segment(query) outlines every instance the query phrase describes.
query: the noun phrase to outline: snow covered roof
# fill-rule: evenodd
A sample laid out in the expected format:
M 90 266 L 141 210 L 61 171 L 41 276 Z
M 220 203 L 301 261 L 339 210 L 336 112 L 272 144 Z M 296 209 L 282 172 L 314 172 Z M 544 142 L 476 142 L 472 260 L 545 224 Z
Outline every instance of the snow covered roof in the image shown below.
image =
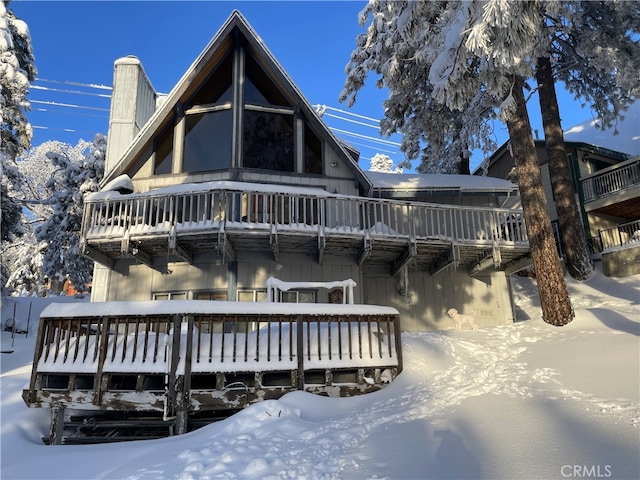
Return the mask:
M 210 315 L 219 314 L 228 314 L 283 315 L 288 314 L 311 315 L 400 315 L 395 308 L 383 306 L 356 304 L 322 304 L 250 302 L 215 301 L 199 300 L 172 300 L 168 301 L 117 301 L 64 304 L 52 303 L 43 310 L 40 318 L 64 318 L 114 316 L 132 316 L 198 314 Z
M 509 192 L 517 190 L 517 185 L 509 181 L 497 178 L 483 176 L 446 174 L 398 174 L 366 171 L 366 174 L 372 182 L 374 191 L 379 190 L 408 191 L 452 191 L 450 190 L 477 192 Z
M 597 120 L 591 119 L 580 123 L 570 128 L 564 132 L 564 139 L 568 142 L 580 142 L 600 147 L 634 156 L 640 155 L 640 100 L 631 105 L 624 115 L 625 118 L 617 123 L 615 127 L 603 131 L 596 126 Z

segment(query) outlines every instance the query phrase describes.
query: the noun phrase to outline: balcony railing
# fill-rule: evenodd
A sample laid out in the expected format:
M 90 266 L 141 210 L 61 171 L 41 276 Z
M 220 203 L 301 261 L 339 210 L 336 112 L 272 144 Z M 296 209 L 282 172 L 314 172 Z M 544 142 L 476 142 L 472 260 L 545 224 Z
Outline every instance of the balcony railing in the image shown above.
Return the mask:
M 640 220 L 636 220 L 607 229 L 599 230 L 598 235 L 600 250 L 600 252 L 610 249 L 627 245 L 636 244 L 640 247 Z
M 389 239 L 440 239 L 455 242 L 477 242 L 485 244 L 516 242 L 524 243 L 528 241 L 521 210 L 416 203 L 338 195 L 320 195 L 212 188 L 205 188 L 201 190 L 177 192 L 170 191 L 88 198 L 85 206 L 81 240 L 86 244 L 98 239 L 113 239 L 140 236 L 193 234 L 199 232 L 215 230 L 222 232 L 241 229 L 271 232 L 307 233 L 323 237 L 330 234 L 381 237 Z
M 640 157 L 639 157 L 609 168 L 602 172 L 594 174 L 582 180 L 585 202 L 587 202 L 619 192 L 631 187 L 640 185 Z

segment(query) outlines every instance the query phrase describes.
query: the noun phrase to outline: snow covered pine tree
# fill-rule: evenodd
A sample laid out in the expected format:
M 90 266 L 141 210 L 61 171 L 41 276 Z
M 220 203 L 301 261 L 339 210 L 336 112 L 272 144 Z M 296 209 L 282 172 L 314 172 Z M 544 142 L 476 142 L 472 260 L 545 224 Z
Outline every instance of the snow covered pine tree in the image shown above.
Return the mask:
M 390 98 L 385 103 L 385 125 L 413 138 L 408 142 L 413 145 L 420 140 L 428 142 L 443 133 L 442 124 L 461 126 L 460 131 L 445 130 L 448 139 L 446 152 L 449 162 L 459 161 L 464 148 L 487 147 L 490 128 L 487 124 L 497 111 L 508 127 L 523 201 L 524 216 L 531 245 L 533 263 L 536 270 L 544 320 L 552 325 L 565 325 L 573 319 L 574 315 L 559 259 L 557 254 L 523 92 L 524 79 L 532 77 L 534 65 L 529 61 L 539 55 L 536 33 L 542 23 L 538 2 L 511 2 L 504 0 L 461 2 L 399 2 L 387 0 L 372 0 L 361 13 L 360 21 L 363 26 L 371 15 L 367 33 L 359 36 L 347 70 L 347 79 L 341 98 L 352 103 L 368 72 L 373 70 L 381 75 L 378 84 L 389 88 Z
M 567 268 L 572 277 L 578 280 L 588 279 L 594 271 L 584 232 L 567 159 L 555 87 L 555 78 L 562 80 L 569 91 L 575 94 L 576 100 L 589 103 L 602 128 L 609 128 L 632 102 L 640 96 L 640 79 L 637 73 L 637 66 L 640 62 L 640 44 L 636 41 L 640 32 L 640 3 L 623 1 L 583 1 L 579 2 L 540 2 L 539 7 L 544 10 L 543 22 L 540 28 L 541 45 L 548 44 L 547 52 L 538 58 L 535 72 L 545 137 L 545 143 L 550 169 L 552 190 L 558 213 L 559 233 L 564 246 Z
M 36 229 L 37 239 L 47 243 L 43 261 L 43 271 L 45 275 L 62 280 L 67 276 L 77 288 L 91 281 L 92 276 L 93 262 L 79 252 L 79 241 L 84 204 L 84 194 L 99 191 L 99 183 L 104 175 L 106 144 L 106 137 L 98 133 L 95 138 L 92 146 L 81 160 L 74 160 L 57 151 L 50 152 L 47 157 L 58 169 L 57 174 L 52 177 L 47 186 L 53 193 L 50 202 L 53 212 L 45 222 Z
M 0 126 L 0 175 L 1 179 L 0 198 L 2 210 L 0 227 L 3 251 L 7 241 L 22 233 L 20 226 L 20 205 L 13 200 L 10 194 L 11 190 L 19 185 L 21 180 L 14 161 L 19 154 L 29 148 L 32 136 L 32 128 L 26 117 L 25 113 L 29 108 L 27 96 L 30 83 L 34 81 L 37 72 L 35 67 L 29 32 L 26 23 L 16 18 L 12 11 L 7 9 L 8 1 L 2 1 L 0 5 L 0 109 L 1 113 Z M 6 273 L 4 264 L 0 276 L 0 286 L 4 298 Z

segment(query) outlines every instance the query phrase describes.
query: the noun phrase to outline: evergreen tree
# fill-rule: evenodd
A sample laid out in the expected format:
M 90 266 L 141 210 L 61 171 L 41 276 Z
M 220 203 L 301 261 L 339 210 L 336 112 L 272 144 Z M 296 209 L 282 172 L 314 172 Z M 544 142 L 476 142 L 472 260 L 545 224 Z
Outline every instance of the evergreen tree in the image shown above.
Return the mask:
M 57 141 L 47 141 L 19 156 L 15 163 L 18 173 L 23 180 L 12 194 L 16 207 L 15 214 L 20 217 L 19 222 L 23 234 L 17 239 L 15 235 L 3 242 L 2 267 L 7 272 L 5 287 L 17 294 L 44 295 L 43 255 L 46 250 L 46 243 L 36 240 L 35 229 L 53 214 L 52 204 L 54 193 L 47 185 L 50 179 L 57 173 L 56 168 L 49 160 L 48 155 L 54 153 L 64 156 L 74 163 L 82 162 L 92 144 L 88 141 L 81 140 L 74 146 Z
M 53 193 L 50 202 L 52 213 L 43 224 L 36 229 L 37 240 L 47 243 L 43 258 L 43 273 L 50 278 L 62 281 L 67 276 L 76 287 L 80 288 L 91 281 L 93 262 L 79 253 L 79 244 L 85 195 L 99 190 L 99 183 L 104 174 L 106 147 L 106 137 L 98 134 L 85 156 L 79 161 L 75 161 L 64 152 L 54 151 L 46 155 L 57 170 L 46 185 Z
M 388 155 L 377 153 L 371 159 L 371 164 L 369 170 L 373 172 L 395 173 L 398 174 L 403 172 L 402 168 L 400 167 L 393 168 L 393 161 Z
M 542 16 L 537 2 L 512 2 L 504 0 L 461 2 L 400 2 L 373 0 L 361 12 L 361 24 L 371 15 L 372 19 L 366 35 L 360 36 L 347 69 L 348 76 L 342 98 L 354 101 L 356 92 L 363 84 L 367 72 L 371 70 L 383 74 L 379 82 L 390 90 L 390 99 L 397 89 L 403 90 L 401 97 L 410 107 L 388 108 L 392 105 L 385 103 L 385 117 L 394 116 L 389 123 L 406 128 L 407 122 L 398 116 L 418 113 L 429 115 L 413 123 L 425 127 L 424 141 L 433 136 L 433 126 L 452 118 L 457 121 L 448 123 L 463 126 L 454 149 L 449 149 L 449 158 L 459 158 L 465 148 L 472 148 L 488 136 L 487 121 L 497 112 L 509 129 L 533 260 L 537 275 L 544 321 L 556 325 L 563 325 L 571 321 L 574 315 L 555 246 L 524 96 L 524 80 L 532 75 L 531 58 L 536 59 L 546 46 L 536 33 L 542 23 Z M 413 62 L 413 68 L 403 68 Z
M 21 184 L 21 178 L 15 164 L 15 160 L 22 151 L 29 148 L 32 136 L 32 128 L 26 118 L 26 111 L 30 107 L 26 99 L 30 83 L 34 81 L 37 72 L 35 67 L 29 32 L 26 23 L 16 18 L 12 11 L 7 9 L 8 1 L 1 1 L 0 6 L 0 109 L 1 113 L 0 126 L 0 175 L 1 179 L 0 200 L 2 211 L 0 227 L 3 254 L 6 242 L 22 234 L 19 222 L 21 206 L 14 201 L 11 193 Z M 7 272 L 4 264 L 0 270 L 0 286 L 2 290 L 2 297 L 6 297 L 5 284 Z
M 411 160 L 421 157 L 417 170 L 423 173 L 469 173 L 470 150 L 482 149 L 486 152 L 496 148 L 490 119 L 495 117 L 496 99 L 489 95 L 474 76 L 474 66 L 456 71 L 469 92 L 474 91 L 474 100 L 465 104 L 470 115 L 464 116 L 456 109 L 437 98 L 437 82 L 431 81 L 429 67 L 435 63 L 437 55 L 458 30 L 454 24 L 450 33 L 442 25 L 467 6 L 450 4 L 445 16 L 441 18 L 442 6 L 439 2 L 371 1 L 360 14 L 360 22 L 363 26 L 371 16 L 371 22 L 366 32 L 356 38 L 356 47 L 347 66 L 347 79 L 339 100 L 351 106 L 357 101 L 357 93 L 364 85 L 370 71 L 380 76 L 375 85 L 388 88 L 389 96 L 384 102 L 385 116 L 381 122 L 381 133 L 388 136 L 397 132 L 402 134 L 401 151 L 405 152 L 407 160 L 398 166 L 411 168 Z
M 564 247 L 568 271 L 574 279 L 583 280 L 592 276 L 593 269 L 569 168 L 555 89 L 555 77 L 561 79 L 576 98 L 589 103 L 595 115 L 601 120 L 601 128 L 610 128 L 634 99 L 640 96 L 640 83 L 637 73 L 637 66 L 640 61 L 640 45 L 636 39 L 640 33 L 640 4 L 636 2 L 602 1 L 580 1 L 582 2 L 543 3 L 545 14 L 543 33 L 549 37 L 550 45 L 545 55 L 538 58 L 535 72 L 545 137 L 545 145 L 549 164 L 551 184 L 558 214 L 559 231 Z

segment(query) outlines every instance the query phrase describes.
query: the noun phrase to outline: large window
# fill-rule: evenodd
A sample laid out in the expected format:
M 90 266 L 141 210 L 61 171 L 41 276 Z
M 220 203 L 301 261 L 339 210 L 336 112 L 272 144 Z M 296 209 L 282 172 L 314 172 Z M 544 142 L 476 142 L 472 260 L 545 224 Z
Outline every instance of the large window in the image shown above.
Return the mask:
M 243 166 L 249 168 L 256 168 L 287 172 L 293 172 L 295 163 L 294 146 L 294 128 L 293 115 L 264 112 L 245 109 L 245 113 L 243 148 Z
M 154 160 L 154 174 L 169 174 L 181 168 L 181 172 L 190 173 L 225 170 L 235 166 L 247 168 L 291 173 L 322 174 L 322 141 L 293 107 L 286 85 L 277 73 L 263 67 L 247 48 L 240 56 L 230 51 L 211 72 L 198 88 L 181 104 L 176 105 L 176 113 L 171 123 L 155 139 L 153 144 Z M 234 69 L 234 60 L 244 58 L 244 77 L 235 79 L 238 83 L 234 86 L 234 71 L 241 72 L 242 68 Z M 243 98 L 243 105 L 234 105 L 235 98 Z M 241 128 L 234 128 L 233 121 L 243 121 Z M 236 140 L 240 140 L 239 150 L 232 148 Z M 182 149 L 175 149 L 175 144 L 182 145 Z M 303 158 L 297 158 L 298 152 Z
M 157 293 L 153 294 L 153 299 L 156 300 L 183 300 L 187 299 L 187 295 L 186 292 L 160 292 L 162 293 Z
M 158 136 L 155 143 L 154 168 L 154 173 L 157 175 L 164 174 L 168 174 L 172 172 L 173 152 L 173 143 L 174 137 L 173 122 L 162 134 Z
M 322 145 L 320 140 L 305 122 L 304 135 L 305 148 L 304 150 L 305 154 L 304 169 L 304 173 L 317 174 L 322 174 Z
M 217 290 L 219 291 L 211 291 L 197 292 L 193 295 L 195 300 L 208 300 L 227 301 L 227 291 Z
M 195 172 L 228 169 L 231 163 L 232 117 L 230 108 L 221 110 L 188 114 L 186 117 L 184 145 L 183 172 Z
M 316 292 L 312 290 L 292 290 L 288 291 L 280 291 L 280 302 L 287 303 L 315 303 L 316 296 Z

